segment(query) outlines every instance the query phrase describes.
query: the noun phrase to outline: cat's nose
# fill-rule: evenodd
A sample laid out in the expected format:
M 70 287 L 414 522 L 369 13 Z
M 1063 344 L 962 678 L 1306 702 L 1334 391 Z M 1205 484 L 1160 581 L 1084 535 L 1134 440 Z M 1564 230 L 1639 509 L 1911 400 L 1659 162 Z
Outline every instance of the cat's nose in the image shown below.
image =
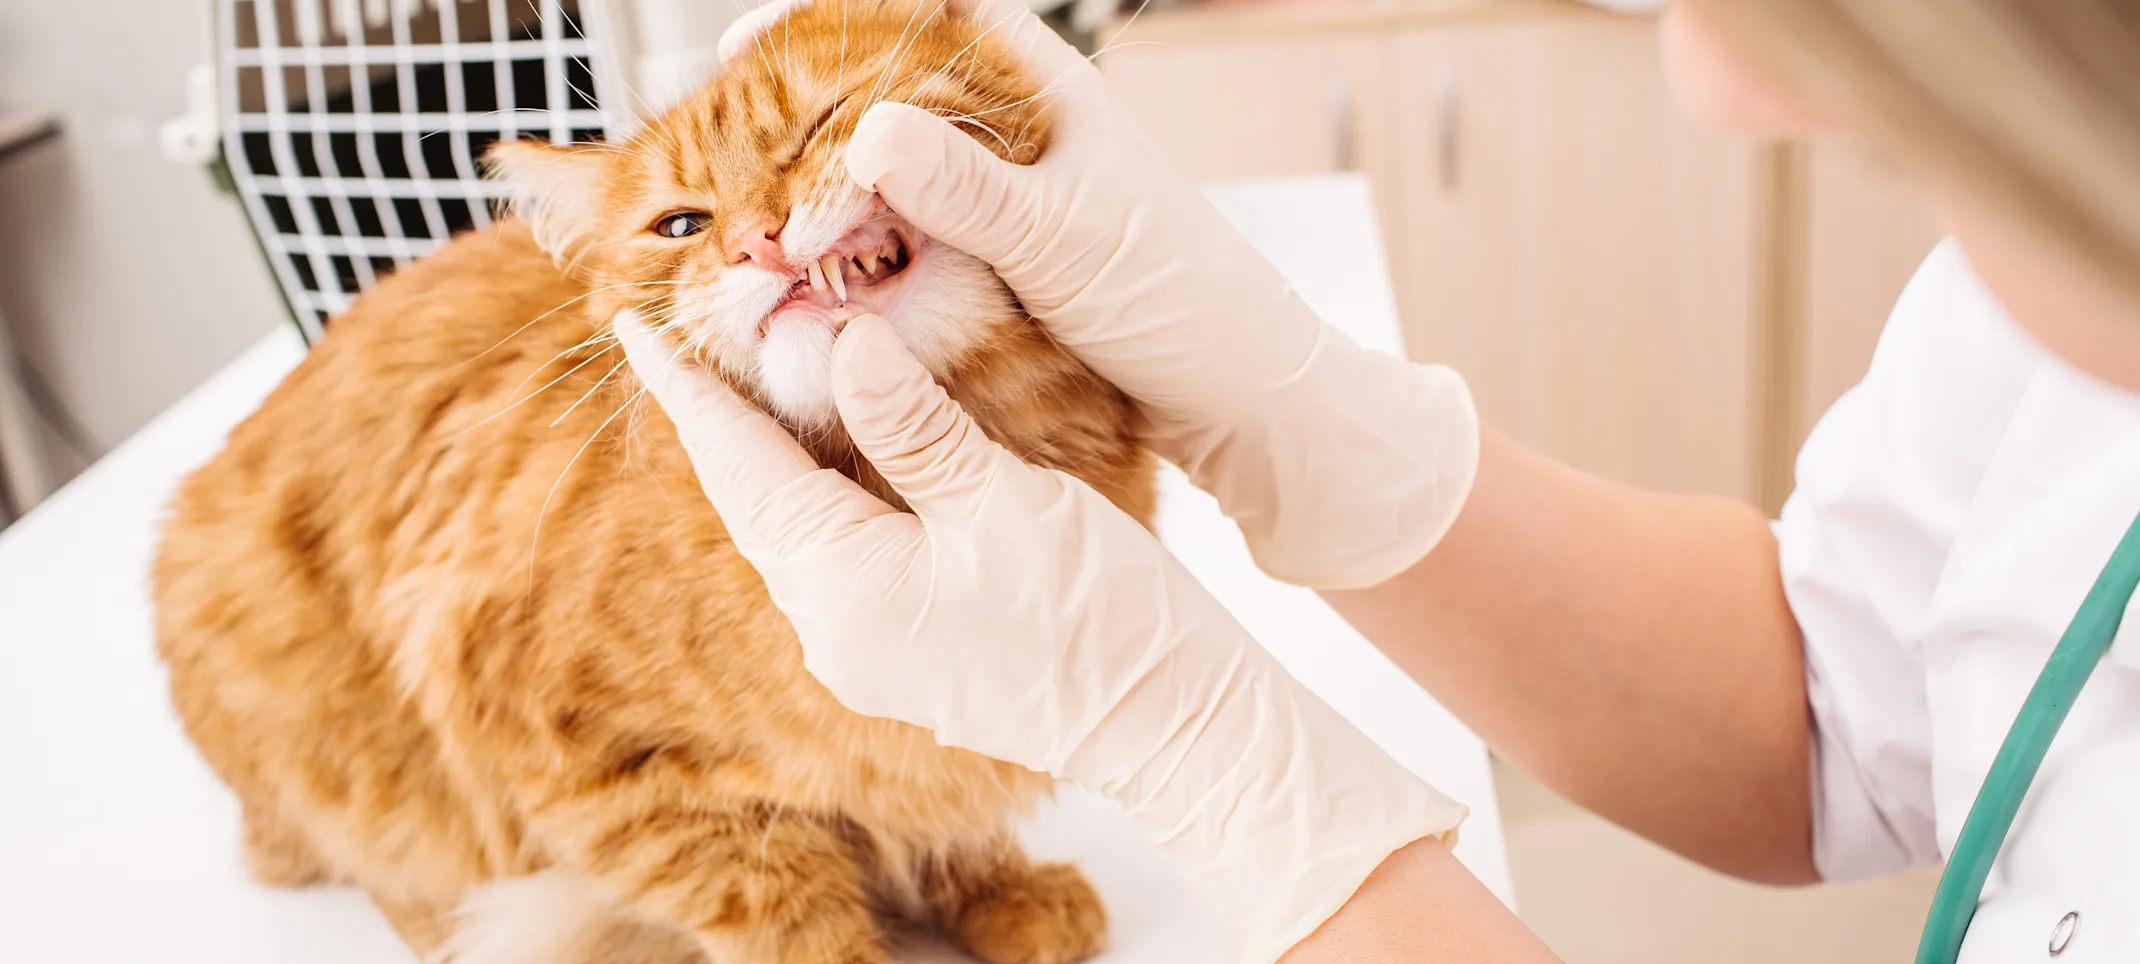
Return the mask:
M 784 223 L 771 217 L 761 216 L 748 221 L 737 229 L 728 240 L 727 255 L 731 264 L 740 264 L 746 261 L 756 262 L 762 268 L 781 273 L 789 272 L 784 251 L 779 239 Z

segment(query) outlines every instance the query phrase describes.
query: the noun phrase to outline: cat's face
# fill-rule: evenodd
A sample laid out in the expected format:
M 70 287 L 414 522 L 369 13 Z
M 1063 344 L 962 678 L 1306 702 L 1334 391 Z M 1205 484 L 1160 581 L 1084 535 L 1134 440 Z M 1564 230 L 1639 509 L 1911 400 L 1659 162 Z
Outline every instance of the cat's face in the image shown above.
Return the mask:
M 1045 125 L 1034 86 L 973 25 L 943 14 L 941 5 L 900 0 L 820 0 L 772 26 L 730 63 L 723 77 L 650 123 L 625 143 L 560 149 L 521 143 L 494 147 L 490 159 L 546 249 L 603 291 L 600 303 L 640 308 L 690 360 L 715 370 L 797 430 L 821 429 L 835 420 L 827 378 L 830 347 L 838 326 L 854 314 L 875 313 L 889 320 L 915 354 L 942 379 L 981 356 L 1027 319 L 985 263 L 928 239 L 846 177 L 843 149 L 868 105 L 897 100 L 953 117 L 999 155 L 1023 163 L 1037 158 L 1045 144 Z

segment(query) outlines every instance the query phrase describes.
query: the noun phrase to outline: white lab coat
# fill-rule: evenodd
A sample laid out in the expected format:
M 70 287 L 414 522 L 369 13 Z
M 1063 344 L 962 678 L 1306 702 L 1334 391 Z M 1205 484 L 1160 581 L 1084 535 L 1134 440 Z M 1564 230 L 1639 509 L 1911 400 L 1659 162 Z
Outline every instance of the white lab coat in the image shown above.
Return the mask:
M 1940 861 L 1952 846 L 1991 760 L 2046 658 L 2140 507 L 2140 396 L 2100 383 L 2066 366 L 2014 325 L 1950 241 L 1932 254 L 1899 301 L 1864 379 L 1821 420 L 1798 459 L 1796 489 L 1777 524 L 1786 592 L 1804 633 L 1814 730 L 1814 841 L 1817 866 L 1828 879 L 1857 878 Z M 2061 918 L 2077 913 L 2059 963 L 2140 961 L 2140 620 L 2130 616 L 2054 743 L 1995 866 L 1961 957 L 1970 964 L 2046 960 Z

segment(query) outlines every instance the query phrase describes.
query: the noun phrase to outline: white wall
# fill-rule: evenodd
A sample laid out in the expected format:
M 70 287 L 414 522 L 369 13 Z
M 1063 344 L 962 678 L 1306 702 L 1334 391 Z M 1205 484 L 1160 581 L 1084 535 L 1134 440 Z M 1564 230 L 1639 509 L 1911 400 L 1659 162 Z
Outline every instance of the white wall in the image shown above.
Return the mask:
M 24 355 L 45 374 L 100 448 L 115 444 L 287 317 L 236 203 L 217 192 L 205 170 L 164 161 L 155 142 L 158 125 L 184 110 L 186 69 L 208 60 L 208 0 L 0 0 L 0 110 L 55 110 L 65 127 L 61 141 L 16 157 L 0 169 L 0 306 Z

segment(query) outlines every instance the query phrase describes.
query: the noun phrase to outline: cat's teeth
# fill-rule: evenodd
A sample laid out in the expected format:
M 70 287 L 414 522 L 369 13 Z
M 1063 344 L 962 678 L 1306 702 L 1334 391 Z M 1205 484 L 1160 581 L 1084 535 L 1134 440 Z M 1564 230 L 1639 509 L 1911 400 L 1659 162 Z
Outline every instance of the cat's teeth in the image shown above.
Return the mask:
M 874 274 L 878 266 L 878 257 L 872 253 L 866 253 L 856 258 L 857 264 L 865 275 Z
M 809 281 L 812 289 L 822 291 L 827 289 L 828 285 L 827 280 L 820 263 L 813 262 L 810 266 L 808 271 Z
M 821 273 L 829 282 L 831 287 L 839 300 L 844 303 L 848 297 L 840 258 L 828 254 L 821 259 L 818 266 Z

